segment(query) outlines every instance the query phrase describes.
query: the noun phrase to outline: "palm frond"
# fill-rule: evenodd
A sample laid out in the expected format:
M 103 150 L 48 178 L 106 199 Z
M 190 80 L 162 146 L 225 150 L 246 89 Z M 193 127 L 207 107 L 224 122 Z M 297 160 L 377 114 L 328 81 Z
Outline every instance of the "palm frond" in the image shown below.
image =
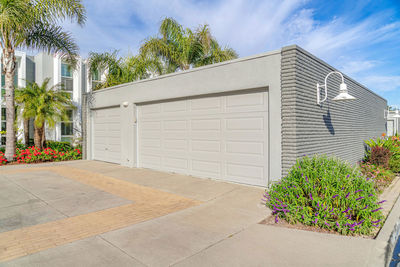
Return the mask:
M 69 32 L 63 31 L 62 27 L 56 25 L 40 22 L 38 21 L 35 26 L 31 28 L 26 30 L 26 34 L 25 38 L 21 40 L 21 44 L 28 48 L 43 50 L 49 53 L 55 53 L 61 56 L 62 59 L 67 62 L 73 67 L 76 65 L 79 51 L 78 47 L 74 40 Z
M 81 26 L 85 24 L 86 18 L 86 11 L 83 5 L 81 0 L 35 0 L 30 2 L 34 3 L 33 4 L 35 14 L 40 20 L 55 23 L 57 23 L 63 20 L 69 19 L 73 22 L 77 22 Z

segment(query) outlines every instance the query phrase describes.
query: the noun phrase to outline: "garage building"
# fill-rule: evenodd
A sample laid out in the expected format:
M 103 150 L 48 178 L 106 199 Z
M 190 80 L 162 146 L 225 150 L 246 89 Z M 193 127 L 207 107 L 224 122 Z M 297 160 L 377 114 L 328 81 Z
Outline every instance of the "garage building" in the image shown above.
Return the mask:
M 132 167 L 139 167 L 260 186 L 267 186 L 270 182 L 278 180 L 284 175 L 297 158 L 304 155 L 323 154 L 335 155 L 354 164 L 362 159 L 365 149 L 363 140 L 379 136 L 386 131 L 384 112 L 388 102 L 349 77 L 344 78 L 350 92 L 357 100 L 336 102 L 331 99 L 339 93 L 340 75 L 331 75 L 328 80 L 328 98 L 323 104 L 317 105 L 316 84 L 323 83 L 326 75 L 336 69 L 297 46 L 293 45 L 264 54 L 220 63 L 95 91 L 86 97 L 86 112 L 84 116 L 84 142 L 87 159 L 106 161 Z

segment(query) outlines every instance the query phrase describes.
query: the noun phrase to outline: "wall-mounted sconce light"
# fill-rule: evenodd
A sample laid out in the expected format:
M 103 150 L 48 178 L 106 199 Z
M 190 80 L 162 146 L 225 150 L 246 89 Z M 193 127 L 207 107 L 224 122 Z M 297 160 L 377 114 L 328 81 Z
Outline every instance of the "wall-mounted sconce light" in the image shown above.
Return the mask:
M 122 105 L 124 107 L 128 107 L 129 106 L 129 102 L 123 102 Z
M 330 75 L 335 73 L 340 75 L 342 79 L 342 84 L 341 82 L 340 87 L 339 93 L 335 98 L 334 96 L 333 101 L 337 101 L 352 100 L 356 99 L 356 98 L 348 94 L 347 86 L 344 82 L 344 79 L 343 74 L 337 71 L 333 71 L 329 73 L 328 73 L 326 77 L 325 78 L 325 84 L 323 85 L 319 85 L 321 84 L 317 83 L 317 104 L 320 105 L 325 101 L 327 100 L 327 80 Z M 320 97 L 320 89 L 323 88 L 325 89 L 325 94 L 324 99 L 321 100 Z

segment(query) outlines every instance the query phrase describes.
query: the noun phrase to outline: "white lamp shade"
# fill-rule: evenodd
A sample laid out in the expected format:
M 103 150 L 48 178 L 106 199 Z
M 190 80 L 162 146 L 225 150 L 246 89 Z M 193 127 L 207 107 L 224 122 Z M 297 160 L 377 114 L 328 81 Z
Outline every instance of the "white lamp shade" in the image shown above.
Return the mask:
M 356 98 L 348 94 L 347 85 L 345 83 L 341 83 L 340 86 L 340 90 L 338 95 L 334 98 L 333 97 L 333 101 L 338 101 L 351 100 L 355 100 Z

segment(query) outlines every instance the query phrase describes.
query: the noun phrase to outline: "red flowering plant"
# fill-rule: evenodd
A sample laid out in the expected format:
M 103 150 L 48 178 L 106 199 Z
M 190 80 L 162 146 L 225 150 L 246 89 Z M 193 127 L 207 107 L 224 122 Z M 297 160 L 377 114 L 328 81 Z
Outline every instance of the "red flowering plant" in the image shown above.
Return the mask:
M 1 150 L 0 153 L 0 166 L 3 165 L 5 165 L 7 163 L 7 159 L 5 157 L 3 152 Z
M 73 149 L 66 151 L 60 151 L 49 148 L 39 149 L 33 146 L 25 149 L 17 149 L 14 158 L 14 163 L 32 163 L 47 162 L 60 161 L 73 160 L 77 160 L 82 158 L 82 154 L 79 148 Z

